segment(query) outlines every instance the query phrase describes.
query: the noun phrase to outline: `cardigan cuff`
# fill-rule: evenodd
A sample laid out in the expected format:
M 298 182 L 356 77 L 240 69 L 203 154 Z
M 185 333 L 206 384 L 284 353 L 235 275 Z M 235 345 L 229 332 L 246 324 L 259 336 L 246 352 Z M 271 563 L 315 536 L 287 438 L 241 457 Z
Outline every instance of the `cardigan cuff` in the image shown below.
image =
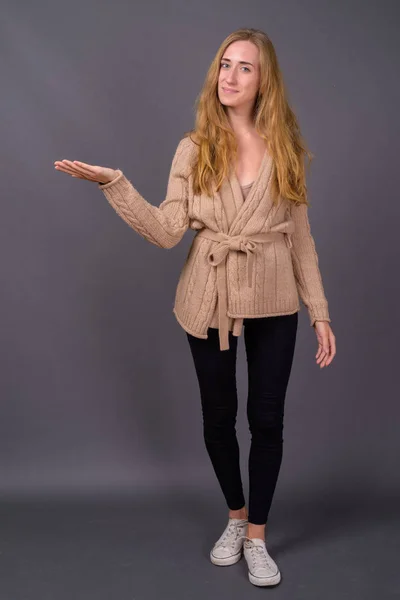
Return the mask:
M 331 322 L 327 302 L 319 304 L 314 304 L 308 307 L 308 310 L 310 322 L 310 326 L 314 326 L 315 322 L 318 320 Z
M 102 190 L 107 188 L 111 186 L 121 179 L 123 175 L 123 174 L 122 170 L 118 169 L 116 169 L 117 174 L 115 178 L 111 181 L 106 183 L 100 183 L 99 181 L 98 185 Z

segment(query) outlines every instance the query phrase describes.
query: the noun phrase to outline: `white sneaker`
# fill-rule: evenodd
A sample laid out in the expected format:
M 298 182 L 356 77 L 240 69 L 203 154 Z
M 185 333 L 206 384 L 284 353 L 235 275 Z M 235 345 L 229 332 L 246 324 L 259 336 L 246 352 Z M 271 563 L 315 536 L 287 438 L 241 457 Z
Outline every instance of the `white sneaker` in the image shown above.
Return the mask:
M 248 576 L 251 583 L 258 586 L 264 586 L 275 585 L 279 583 L 281 579 L 281 574 L 276 564 L 268 553 L 264 540 L 260 538 L 248 538 L 247 535 L 243 545 L 243 552 L 249 569 Z
M 229 518 L 227 526 L 220 537 L 214 545 L 210 553 L 211 562 L 216 565 L 223 566 L 231 565 L 237 562 L 241 559 L 244 540 L 246 536 L 248 520 L 246 519 L 241 519 Z

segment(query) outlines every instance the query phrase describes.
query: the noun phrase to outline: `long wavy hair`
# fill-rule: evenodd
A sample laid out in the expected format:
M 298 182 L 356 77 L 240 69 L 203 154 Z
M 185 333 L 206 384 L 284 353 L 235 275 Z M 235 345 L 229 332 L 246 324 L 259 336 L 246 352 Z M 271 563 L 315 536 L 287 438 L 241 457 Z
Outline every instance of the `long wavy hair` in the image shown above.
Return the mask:
M 273 160 L 273 170 L 271 184 L 271 192 L 274 203 L 278 201 L 279 195 L 297 204 L 304 203 L 308 205 L 304 158 L 307 156 L 310 164 L 313 156 L 308 150 L 302 137 L 297 119 L 288 102 L 285 86 L 273 44 L 265 32 L 251 28 L 240 28 L 227 36 L 220 46 L 208 70 L 202 89 L 195 102 L 196 119 L 194 129 L 184 133 L 200 148 L 192 168 L 194 193 L 211 196 L 213 185 L 218 192 L 237 155 L 237 142 L 235 134 L 230 125 L 225 107 L 218 98 L 218 83 L 221 60 L 228 46 L 237 40 L 247 40 L 256 45 L 259 50 L 260 70 L 260 84 L 253 110 L 254 126 L 259 135 L 266 140 L 268 150 Z

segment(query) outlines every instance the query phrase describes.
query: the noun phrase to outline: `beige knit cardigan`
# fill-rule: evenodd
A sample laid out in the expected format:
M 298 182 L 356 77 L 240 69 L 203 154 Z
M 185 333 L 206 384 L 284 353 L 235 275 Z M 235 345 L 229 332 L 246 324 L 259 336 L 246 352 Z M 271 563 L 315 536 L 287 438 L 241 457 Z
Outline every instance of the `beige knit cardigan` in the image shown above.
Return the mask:
M 178 281 L 173 310 L 177 320 L 184 330 L 196 337 L 206 339 L 218 300 L 218 325 L 221 351 L 229 348 L 228 321 L 233 318 L 233 335 L 241 336 L 243 319 L 291 314 L 300 310 L 299 295 L 308 310 L 311 326 L 318 320 L 331 321 L 318 263 L 318 258 L 305 204 L 296 205 L 280 196 L 278 204 L 273 204 L 271 197 L 272 158 L 266 149 L 257 175 L 245 201 L 234 168 L 218 190 L 211 196 L 193 194 L 191 165 L 198 148 L 188 135 L 179 141 L 171 166 L 165 199 L 158 207 L 149 203 L 118 168 L 115 179 L 99 186 L 110 204 L 124 221 L 145 239 L 161 248 L 171 248 L 179 242 L 189 227 L 196 231 Z

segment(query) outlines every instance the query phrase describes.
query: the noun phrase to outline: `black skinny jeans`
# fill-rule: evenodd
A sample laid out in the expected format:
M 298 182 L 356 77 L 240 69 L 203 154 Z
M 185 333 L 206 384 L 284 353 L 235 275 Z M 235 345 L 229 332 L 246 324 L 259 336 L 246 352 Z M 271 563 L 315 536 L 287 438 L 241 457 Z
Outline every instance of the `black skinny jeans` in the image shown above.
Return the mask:
M 285 397 L 293 360 L 298 322 L 298 312 L 288 315 L 244 319 L 244 336 L 248 370 L 247 418 L 251 435 L 251 443 L 248 461 L 249 489 L 248 521 L 255 524 L 267 524 L 268 517 L 282 461 L 284 407 Z M 236 378 L 237 337 L 229 332 L 229 350 L 220 351 L 218 329 L 208 328 L 208 339 L 197 338 L 186 332 L 193 358 L 199 384 L 203 418 L 203 431 L 206 448 L 228 506 L 232 510 L 240 509 L 245 505 L 239 460 L 239 447 L 236 435 L 236 421 L 238 405 Z

